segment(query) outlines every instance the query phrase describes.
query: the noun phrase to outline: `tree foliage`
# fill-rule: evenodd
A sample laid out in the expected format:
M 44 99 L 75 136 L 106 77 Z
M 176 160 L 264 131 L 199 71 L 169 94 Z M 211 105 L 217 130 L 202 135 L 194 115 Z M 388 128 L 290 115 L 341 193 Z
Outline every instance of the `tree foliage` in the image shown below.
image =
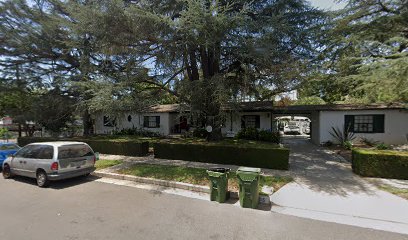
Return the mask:
M 340 101 L 357 102 L 386 102 L 397 101 L 408 102 L 408 0 L 350 0 L 344 9 L 334 13 L 334 19 L 331 26 L 332 30 L 327 32 L 327 47 L 322 58 L 324 68 L 320 69 L 316 74 L 311 76 L 310 84 L 304 90 L 309 95 L 322 96 L 325 101 L 332 102 Z
M 89 112 L 94 111 L 108 111 L 137 109 L 149 104 L 161 102 L 175 102 L 188 103 L 203 124 L 212 124 L 218 132 L 222 121 L 220 107 L 228 101 L 233 101 L 249 95 L 261 100 L 270 98 L 278 93 L 296 88 L 303 81 L 313 65 L 320 45 L 319 32 L 325 18 L 322 12 L 313 8 L 304 0 L 212 1 L 204 0 L 128 1 L 118 0 L 64 1 L 60 0 L 24 1 L 8 1 L 0 3 L 1 38 L 0 53 L 0 66 L 6 72 L 19 67 L 29 72 L 30 84 L 49 82 L 48 86 L 38 86 L 43 89 L 58 88 L 73 98 L 77 107 L 82 110 L 85 128 L 89 129 Z

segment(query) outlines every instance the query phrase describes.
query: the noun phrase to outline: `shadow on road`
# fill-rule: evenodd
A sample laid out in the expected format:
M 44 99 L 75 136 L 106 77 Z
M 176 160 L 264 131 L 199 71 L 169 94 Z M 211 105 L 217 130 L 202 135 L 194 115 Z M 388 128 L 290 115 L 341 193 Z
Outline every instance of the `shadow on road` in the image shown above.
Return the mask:
M 83 176 L 67 179 L 56 181 L 51 181 L 48 187 L 46 188 L 57 190 L 64 189 L 76 186 L 90 182 L 92 182 L 100 178 L 100 177 L 95 176 L 91 175 L 87 177 Z M 18 182 L 24 183 L 37 187 L 37 184 L 35 179 L 22 176 L 14 176 L 11 180 Z

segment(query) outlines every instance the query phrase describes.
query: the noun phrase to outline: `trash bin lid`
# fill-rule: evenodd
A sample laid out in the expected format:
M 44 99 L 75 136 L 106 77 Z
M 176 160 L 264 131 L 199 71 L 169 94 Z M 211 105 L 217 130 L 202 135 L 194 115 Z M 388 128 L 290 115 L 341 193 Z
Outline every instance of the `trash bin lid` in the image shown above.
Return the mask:
M 209 168 L 208 171 L 216 172 L 225 173 L 230 171 L 230 170 L 229 168 L 225 168 L 217 167 L 215 168 Z
M 261 169 L 259 168 L 243 167 L 239 167 L 237 171 L 238 172 L 245 172 L 254 173 L 258 173 L 258 175 L 261 171 Z

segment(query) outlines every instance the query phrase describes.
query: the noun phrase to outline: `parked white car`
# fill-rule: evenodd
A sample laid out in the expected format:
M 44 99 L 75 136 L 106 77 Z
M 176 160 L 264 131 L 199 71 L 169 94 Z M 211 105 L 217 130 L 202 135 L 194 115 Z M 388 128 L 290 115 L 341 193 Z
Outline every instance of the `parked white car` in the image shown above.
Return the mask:
M 38 187 L 46 187 L 49 183 L 49 181 L 65 179 L 80 176 L 87 176 L 95 170 L 95 162 L 98 157 L 98 153 L 95 153 L 90 146 L 82 142 L 45 142 L 41 143 L 33 143 L 25 146 L 12 156 L 7 158 L 3 163 L 3 177 L 7 179 L 15 175 L 19 175 L 34 178 L 36 178 Z

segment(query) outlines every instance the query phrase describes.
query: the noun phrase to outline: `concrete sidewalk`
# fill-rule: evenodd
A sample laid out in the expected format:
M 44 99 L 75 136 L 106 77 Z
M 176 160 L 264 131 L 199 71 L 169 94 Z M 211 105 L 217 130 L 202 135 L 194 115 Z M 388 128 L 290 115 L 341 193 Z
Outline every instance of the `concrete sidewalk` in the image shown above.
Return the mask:
M 346 161 L 337 155 L 329 152 L 325 148 L 318 147 L 305 140 L 295 139 L 297 140 L 287 140 L 286 144 L 291 148 L 290 159 L 290 171 L 295 177 L 295 182 L 286 185 L 277 192 L 271 196 L 272 202 L 278 206 L 272 209 L 278 212 L 299 216 L 328 221 L 371 228 L 408 234 L 408 201 L 404 199 L 384 191 L 380 190 L 370 183 L 352 172 L 350 164 Z
M 272 211 L 302 217 L 363 227 L 408 234 L 408 201 L 404 199 L 379 189 L 364 179 L 352 173 L 350 164 L 341 157 L 323 148 L 313 145 L 306 139 L 287 139 L 285 144 L 291 148 L 290 159 L 290 170 L 286 171 L 266 169 L 262 169 L 263 174 L 278 176 L 291 176 L 296 180 L 286 185 L 271 196 L 272 206 Z M 126 162 L 105 171 L 114 171 L 121 168 L 141 163 L 182 166 L 199 168 L 220 167 L 227 167 L 235 170 L 240 166 L 174 160 L 156 159 L 152 156 L 142 157 L 133 157 L 110 155 L 101 155 L 101 159 L 122 160 Z

